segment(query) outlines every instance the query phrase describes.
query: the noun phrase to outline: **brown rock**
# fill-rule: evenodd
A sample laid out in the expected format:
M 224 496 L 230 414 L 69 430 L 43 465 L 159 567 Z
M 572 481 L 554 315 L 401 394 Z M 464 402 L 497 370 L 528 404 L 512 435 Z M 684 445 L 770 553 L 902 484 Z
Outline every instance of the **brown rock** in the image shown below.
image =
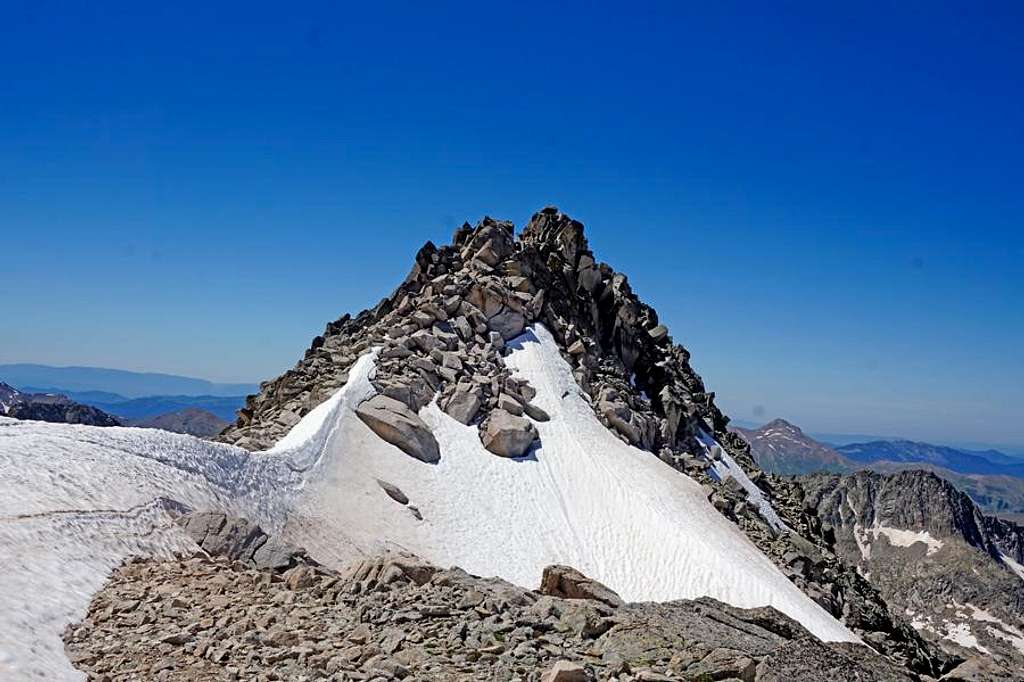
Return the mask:
M 576 663 L 562 660 L 557 662 L 542 675 L 541 682 L 586 682 L 590 679 L 584 667 Z
M 616 608 L 626 604 L 619 595 L 609 588 L 597 581 L 590 579 L 579 571 L 571 567 L 559 565 L 552 565 L 544 568 L 540 589 L 540 593 L 568 599 L 592 599 Z
M 503 457 L 519 457 L 525 454 L 537 436 L 536 429 L 530 421 L 500 409 L 494 409 L 488 418 L 484 428 L 481 432 L 481 437 L 484 447 L 489 451 Z
M 410 456 L 428 463 L 436 463 L 440 458 L 439 446 L 428 426 L 403 403 L 383 395 L 378 395 L 362 403 L 356 410 L 357 416 L 385 441 L 394 445 Z

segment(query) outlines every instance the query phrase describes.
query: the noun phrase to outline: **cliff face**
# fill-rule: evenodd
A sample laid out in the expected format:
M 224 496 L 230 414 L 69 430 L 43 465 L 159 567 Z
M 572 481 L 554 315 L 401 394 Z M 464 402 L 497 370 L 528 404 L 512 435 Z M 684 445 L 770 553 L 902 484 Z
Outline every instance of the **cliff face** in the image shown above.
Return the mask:
M 909 617 L 920 631 L 965 656 L 988 655 L 1012 669 L 1024 665 L 1024 571 L 1019 569 L 1022 529 L 1015 524 L 983 515 L 969 497 L 930 472 L 910 471 L 887 475 L 861 471 L 847 476 L 817 475 L 800 478 L 806 506 L 815 509 L 822 522 L 834 530 L 836 551 L 848 565 L 854 566 L 878 588 L 891 607 Z

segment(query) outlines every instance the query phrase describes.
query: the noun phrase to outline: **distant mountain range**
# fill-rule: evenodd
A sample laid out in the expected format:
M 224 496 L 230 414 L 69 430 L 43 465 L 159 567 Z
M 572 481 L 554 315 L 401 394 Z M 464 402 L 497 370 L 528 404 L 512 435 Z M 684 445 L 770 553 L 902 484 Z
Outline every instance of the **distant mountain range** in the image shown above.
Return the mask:
M 156 395 L 134 398 L 130 398 L 110 392 L 94 391 L 85 391 L 81 392 L 59 388 L 42 389 L 34 387 L 24 387 L 25 391 L 38 392 L 61 393 L 78 402 L 95 407 L 130 421 L 144 419 L 184 410 L 197 409 L 211 413 L 221 420 L 229 422 L 236 418 L 236 411 L 245 405 L 245 396 L 179 395 Z
M 855 443 L 840 446 L 834 449 L 851 460 L 863 463 L 871 463 L 879 461 L 925 463 L 949 469 L 960 473 L 1006 475 L 1024 477 L 1024 461 L 995 450 L 977 451 L 970 451 L 905 440 L 877 441 L 865 443 Z
M 94 367 L 58 367 L 45 365 L 20 363 L 0 365 L 0 380 L 20 389 L 24 387 L 57 387 L 63 392 L 83 393 L 92 391 L 107 392 L 130 398 L 153 396 L 211 396 L 226 397 L 256 393 L 260 389 L 256 383 L 218 383 L 196 378 L 157 373 L 145 373 Z
M 1024 461 L 996 450 L 972 451 L 905 440 L 876 441 L 832 447 L 813 438 L 786 420 L 777 419 L 756 429 L 732 428 L 751 444 L 751 454 L 760 467 L 769 472 L 784 475 L 801 475 L 819 472 L 848 473 L 865 469 L 885 473 L 913 470 L 931 471 L 969 495 L 981 509 L 989 513 L 1012 515 L 1024 513 Z

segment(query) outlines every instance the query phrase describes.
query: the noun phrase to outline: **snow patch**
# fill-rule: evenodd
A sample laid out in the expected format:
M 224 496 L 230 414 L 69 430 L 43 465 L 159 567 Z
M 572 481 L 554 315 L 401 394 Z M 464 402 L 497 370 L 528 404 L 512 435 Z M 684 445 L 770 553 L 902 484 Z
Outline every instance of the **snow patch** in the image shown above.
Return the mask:
M 1000 553 L 1000 558 L 1005 565 L 1023 580 L 1024 580 L 1024 566 L 1017 562 L 1006 554 Z
M 782 521 L 758 487 L 750 479 L 745 472 L 715 439 L 712 435 L 702 431 L 698 435 L 698 440 L 705 450 L 705 455 L 711 462 L 710 472 L 713 478 L 720 482 L 732 476 L 744 489 L 747 493 L 749 502 L 757 508 L 760 514 L 774 530 L 789 530 Z
M 168 556 L 195 547 L 172 522 L 172 506 L 221 510 L 246 517 L 304 547 L 326 564 L 337 566 L 383 547 L 401 547 L 441 565 L 459 564 L 473 573 L 500 576 L 527 587 L 536 587 L 546 564 L 571 564 L 632 600 L 663 600 L 709 596 L 740 607 L 775 606 L 824 640 L 858 641 L 855 636 L 794 586 L 740 531 L 709 504 L 700 485 L 655 457 L 622 442 L 597 420 L 551 335 L 541 326 L 510 344 L 509 366 L 538 390 L 535 401 L 552 419 L 536 425 L 543 443 L 526 457 L 514 460 L 497 457 L 482 448 L 475 427 L 459 424 L 433 404 L 420 411 L 441 444 L 442 459 L 436 466 L 419 462 L 377 437 L 353 412 L 372 391 L 373 354 L 364 355 L 350 371 L 347 385 L 298 423 L 275 447 L 263 454 L 157 430 L 118 427 L 106 428 L 0 419 L 0 556 L 9 557 L 11 569 L 0 572 L 0 679 L 83 680 L 64 657 L 60 634 L 66 625 L 81 618 L 90 599 L 114 566 L 130 555 Z M 775 515 L 756 487 L 726 453 L 717 472 L 735 476 L 768 519 Z M 422 513 L 422 520 L 384 494 L 376 479 L 398 485 Z
M 926 556 L 931 556 L 940 550 L 943 545 L 942 541 L 931 536 L 928 530 L 914 531 L 884 526 L 876 525 L 868 530 L 876 539 L 883 534 L 891 545 L 901 547 L 910 547 L 918 543 L 924 543 L 927 547 Z
M 954 642 L 966 648 L 972 648 L 984 654 L 991 654 L 989 650 L 980 644 L 967 623 L 951 623 L 947 622 L 945 625 L 945 631 L 943 638 Z
M 963 607 L 969 611 L 970 617 L 977 621 L 992 624 L 987 627 L 989 634 L 1009 642 L 1020 653 L 1024 654 L 1024 633 L 1018 628 L 1008 624 L 1004 621 L 988 611 L 968 603 Z

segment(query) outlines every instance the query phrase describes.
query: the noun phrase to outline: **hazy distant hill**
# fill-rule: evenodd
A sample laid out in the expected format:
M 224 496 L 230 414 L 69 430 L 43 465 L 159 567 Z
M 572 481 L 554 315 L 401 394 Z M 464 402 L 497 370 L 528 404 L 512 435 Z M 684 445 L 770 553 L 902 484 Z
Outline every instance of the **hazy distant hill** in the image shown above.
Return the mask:
M 162 429 L 168 431 L 193 435 L 198 437 L 207 438 L 218 434 L 227 426 L 228 422 L 207 411 L 194 408 L 186 408 L 178 411 L 129 422 L 131 426 Z
M 1020 477 L 1024 477 L 1024 461 L 994 450 L 978 451 L 970 451 L 906 440 L 892 440 L 864 443 L 856 443 L 839 446 L 835 450 L 850 459 L 863 464 L 868 464 L 879 461 L 917 463 L 923 463 L 948 469 L 965 474 L 1006 475 Z
M 852 470 L 856 467 L 852 462 L 833 449 L 809 437 L 798 427 L 782 419 L 776 419 L 757 429 L 732 428 L 751 445 L 751 453 L 759 466 L 766 471 L 783 475 L 796 475 L 824 471 L 839 473 Z
M 800 475 L 818 472 L 847 473 L 867 469 L 883 473 L 918 470 L 931 471 L 970 496 L 984 512 L 1010 516 L 1024 513 L 1024 476 L 1001 473 L 981 473 L 957 471 L 952 466 L 982 469 L 991 472 L 1019 470 L 1021 461 L 997 451 L 964 451 L 947 447 L 909 441 L 879 441 L 851 444 L 833 448 L 810 437 L 796 426 L 782 419 L 777 419 L 756 429 L 732 428 L 751 445 L 751 453 L 758 465 L 766 471 L 782 475 Z
M 259 387 L 253 383 L 217 383 L 195 378 L 159 373 L 143 373 L 121 370 L 92 367 L 60 367 L 22 363 L 0 365 L 0 379 L 17 388 L 30 387 L 54 387 L 65 393 L 69 392 L 102 391 L 116 394 L 130 398 L 173 395 L 206 396 L 238 396 L 257 392 Z
M 74 400 L 100 409 L 128 420 L 138 420 L 189 409 L 196 409 L 208 412 L 227 422 L 233 421 L 236 417 L 236 411 L 245 405 L 245 396 L 212 396 L 158 395 L 135 398 L 129 398 L 112 393 L 92 391 L 82 392 L 62 391 Z M 35 392 L 59 392 L 55 389 L 41 390 L 31 389 Z

